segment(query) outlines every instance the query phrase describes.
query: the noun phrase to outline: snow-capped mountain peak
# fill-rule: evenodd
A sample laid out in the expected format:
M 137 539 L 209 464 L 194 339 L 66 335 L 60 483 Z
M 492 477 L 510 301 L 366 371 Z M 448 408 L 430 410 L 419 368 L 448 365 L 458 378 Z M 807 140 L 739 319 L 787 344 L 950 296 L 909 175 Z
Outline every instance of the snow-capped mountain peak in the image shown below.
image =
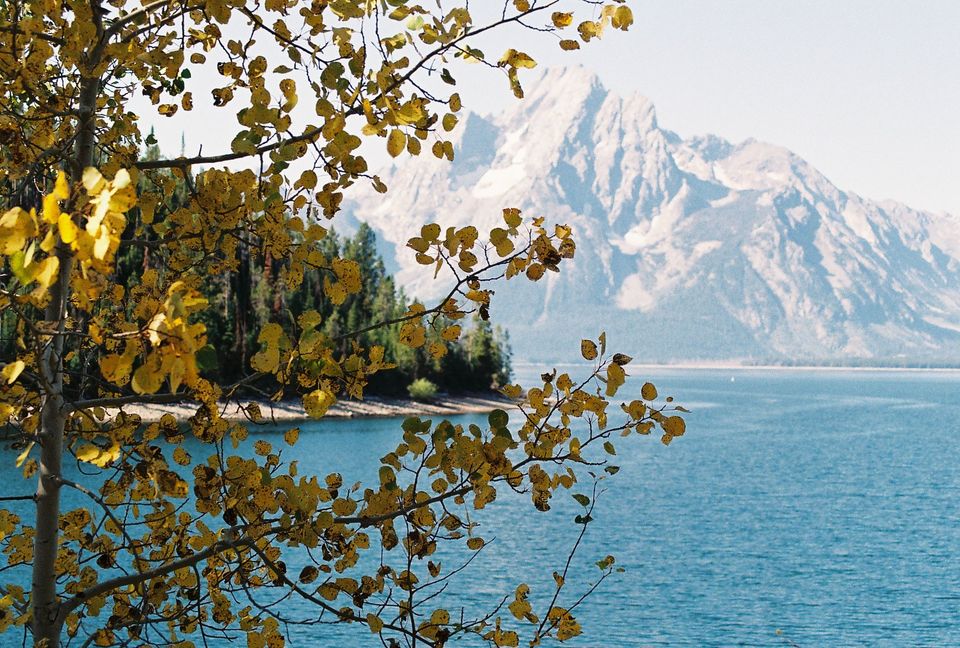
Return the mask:
M 439 219 L 450 225 L 475 224 L 481 229 L 497 225 L 502 207 L 511 206 L 573 226 L 579 244 L 577 257 L 567 271 L 542 284 L 500 289 L 493 312 L 525 313 L 523 320 L 508 321 L 518 353 L 531 356 L 543 351 L 543 339 L 554 349 L 567 337 L 595 335 L 602 329 L 645 360 L 699 359 L 918 360 L 960 358 L 960 218 L 923 212 L 895 203 L 870 201 L 838 188 L 804 160 L 781 146 L 750 140 L 735 144 L 713 135 L 685 138 L 659 127 L 653 102 L 639 94 L 624 98 L 606 90 L 596 76 L 581 68 L 549 69 L 536 80 L 525 82 L 526 98 L 497 116 L 466 115 L 454 135 L 456 158 L 451 164 L 425 158 L 405 161 L 383 177 L 391 189 L 386 197 L 363 193 L 349 207 L 354 217 L 369 222 L 395 247 L 402 280 L 413 293 L 426 296 L 438 289 L 420 270 L 402 245 L 425 222 Z M 572 331 L 569 322 L 578 322 L 583 330 Z

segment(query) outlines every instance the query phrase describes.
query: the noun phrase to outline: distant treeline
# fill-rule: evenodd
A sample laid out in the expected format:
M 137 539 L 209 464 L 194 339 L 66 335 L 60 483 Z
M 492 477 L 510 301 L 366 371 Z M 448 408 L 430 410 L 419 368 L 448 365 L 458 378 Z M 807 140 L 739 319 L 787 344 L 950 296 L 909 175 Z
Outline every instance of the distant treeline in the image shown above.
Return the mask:
M 323 277 L 317 269 L 306 269 L 301 286 L 291 291 L 279 279 L 284 261 L 250 250 L 237 273 L 209 278 L 204 290 L 210 302 L 219 305 L 204 321 L 208 330 L 208 339 L 217 351 L 217 379 L 229 383 L 240 377 L 251 355 L 259 349 L 256 339 L 262 326 L 269 322 L 276 322 L 289 329 L 303 311 L 316 310 L 322 317 L 321 332 L 332 338 L 402 316 L 408 309 L 409 301 L 385 269 L 383 261 L 377 250 L 375 233 L 363 223 L 353 237 L 342 237 L 333 230 L 319 243 L 326 258 L 337 256 L 357 262 L 361 268 L 362 289 L 337 306 L 323 292 Z M 341 341 L 339 352 L 348 353 L 354 341 L 367 348 L 373 345 L 383 345 L 386 359 L 397 365 L 396 369 L 373 376 L 368 386 L 368 392 L 386 395 L 406 395 L 408 386 L 416 379 L 426 378 L 446 392 L 488 391 L 509 381 L 511 370 L 508 337 L 501 329 L 475 316 L 458 343 L 448 344 L 448 352 L 442 359 L 434 359 L 424 347 L 412 349 L 399 343 L 400 324 L 384 326 Z
M 332 230 L 318 243 L 327 259 L 338 256 L 355 261 L 361 267 L 362 289 L 337 306 L 326 297 L 320 270 L 306 268 L 301 285 L 291 290 L 280 277 L 288 260 L 273 258 L 255 241 L 247 241 L 237 248 L 238 270 L 204 278 L 201 290 L 214 308 L 206 310 L 200 320 L 206 325 L 209 348 L 201 356 L 202 375 L 221 384 L 233 384 L 249 372 L 249 360 L 259 349 L 258 336 L 265 323 L 279 323 L 291 337 L 297 317 L 307 310 L 316 310 L 323 318 L 318 330 L 333 339 L 404 315 L 410 302 L 386 270 L 377 248 L 375 233 L 364 223 L 353 236 L 342 236 Z M 511 373 L 510 349 L 507 333 L 475 315 L 471 321 L 460 321 L 464 329 L 459 342 L 447 343 L 448 353 L 437 360 L 425 348 L 440 335 L 428 328 L 428 344 L 415 350 L 399 343 L 400 324 L 378 327 L 336 343 L 340 352 L 349 353 L 355 342 L 366 348 L 376 345 L 385 347 L 385 359 L 398 367 L 372 376 L 366 391 L 373 394 L 407 396 L 409 384 L 424 378 L 446 392 L 485 392 L 509 381 Z M 121 246 L 116 265 L 117 283 L 128 290 L 138 284 L 143 273 L 152 267 L 150 246 Z M 12 313 L 0 313 L 0 358 L 15 357 L 17 333 Z M 180 180 L 173 194 L 173 208 L 186 201 L 187 184 Z M 130 236 L 135 221 L 140 218 L 139 208 L 127 214 L 131 223 L 124 237 Z M 260 384 L 261 389 L 275 389 L 276 385 Z M 164 218 L 162 214 L 155 215 L 155 222 Z M 95 388 L 77 386 L 85 392 Z
M 222 384 L 230 384 L 240 379 L 248 370 L 250 357 L 259 350 L 257 338 L 263 326 L 271 322 L 279 323 L 292 337 L 293 324 L 304 311 L 315 310 L 323 317 L 318 330 L 331 339 L 403 316 L 410 302 L 386 270 L 378 249 L 374 231 L 364 223 L 351 238 L 331 230 L 320 242 L 321 251 L 328 259 L 337 256 L 355 261 L 361 269 L 362 289 L 338 306 L 325 296 L 321 271 L 314 268 L 306 268 L 302 282 L 296 289 L 289 289 L 280 277 L 286 261 L 261 253 L 256 243 L 240 249 L 239 270 L 206 278 L 201 290 L 215 308 L 207 310 L 201 319 L 207 327 L 207 339 L 216 354 L 216 362 L 208 362 L 204 374 Z M 338 351 L 348 354 L 355 342 L 366 348 L 375 345 L 384 346 L 386 359 L 398 367 L 372 376 L 367 388 L 368 393 L 384 395 L 407 395 L 407 387 L 415 380 L 425 378 L 447 392 L 484 392 L 504 384 L 510 379 L 511 369 L 508 335 L 475 315 L 457 343 L 448 343 L 448 353 L 441 359 L 433 358 L 424 347 L 412 349 L 399 343 L 400 324 L 383 326 L 340 341 Z M 122 286 L 135 281 L 148 261 L 139 250 L 129 250 L 117 265 Z

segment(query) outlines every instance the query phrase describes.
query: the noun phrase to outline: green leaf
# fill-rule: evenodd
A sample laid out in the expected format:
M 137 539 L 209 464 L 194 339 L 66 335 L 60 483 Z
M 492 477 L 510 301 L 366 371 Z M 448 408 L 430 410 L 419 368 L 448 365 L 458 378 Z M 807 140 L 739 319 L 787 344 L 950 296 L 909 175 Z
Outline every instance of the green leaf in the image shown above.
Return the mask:
M 581 506 L 585 507 L 589 506 L 590 502 L 590 498 L 585 495 L 577 493 L 572 495 L 572 496 Z
M 252 154 L 256 152 L 256 146 L 252 139 L 252 134 L 248 131 L 240 131 L 234 138 L 231 144 L 231 151 L 238 154 Z
M 196 352 L 195 359 L 199 368 L 203 371 L 207 371 L 216 370 L 218 367 L 218 357 L 215 349 L 211 344 L 207 344 Z
M 14 275 L 21 284 L 28 284 L 33 280 L 25 268 L 25 254 L 23 250 L 18 250 L 9 257 L 9 265 Z
M 507 413 L 499 408 L 490 412 L 488 419 L 490 426 L 495 429 L 505 427 L 509 421 L 509 417 Z

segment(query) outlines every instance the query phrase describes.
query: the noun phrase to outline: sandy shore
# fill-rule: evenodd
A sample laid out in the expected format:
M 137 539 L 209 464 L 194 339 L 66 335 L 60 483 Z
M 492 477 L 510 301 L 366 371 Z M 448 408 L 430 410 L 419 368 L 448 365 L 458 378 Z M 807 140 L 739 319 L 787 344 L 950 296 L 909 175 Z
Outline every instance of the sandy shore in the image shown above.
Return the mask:
M 513 406 L 509 400 L 491 395 L 439 396 L 430 402 L 419 402 L 408 399 L 373 397 L 368 397 L 361 401 L 341 400 L 330 408 L 324 418 L 380 417 L 403 416 L 448 416 L 470 413 L 485 413 L 495 409 L 506 409 Z M 276 402 L 261 400 L 242 400 L 239 404 L 235 402 L 222 404 L 221 411 L 224 418 L 232 420 L 244 420 L 249 418 L 242 409 L 253 403 L 259 406 L 264 421 L 298 421 L 308 419 L 299 400 L 291 400 Z M 137 405 L 123 407 L 126 413 L 139 415 L 144 422 L 158 421 L 163 414 L 171 414 L 179 420 L 185 420 L 196 412 L 196 405 L 192 403 L 170 405 Z M 113 414 L 117 410 L 108 410 L 108 414 Z

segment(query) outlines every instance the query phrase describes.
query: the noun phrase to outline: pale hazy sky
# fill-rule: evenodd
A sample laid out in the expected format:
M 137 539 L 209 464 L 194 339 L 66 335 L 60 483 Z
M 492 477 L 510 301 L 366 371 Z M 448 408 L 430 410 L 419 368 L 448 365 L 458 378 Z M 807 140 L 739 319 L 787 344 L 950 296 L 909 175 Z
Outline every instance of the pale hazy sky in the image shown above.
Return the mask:
M 752 137 L 784 146 L 803 156 L 840 187 L 876 199 L 891 198 L 922 209 L 960 213 L 960 0 L 725 0 L 634 0 L 635 26 L 630 32 L 605 35 L 602 42 L 570 57 L 556 51 L 554 45 L 536 52 L 545 64 L 581 63 L 598 72 L 607 86 L 621 93 L 638 91 L 654 100 L 661 125 L 686 136 L 710 132 L 735 141 Z M 502 93 L 483 93 L 491 110 L 511 99 Z
M 917 208 L 960 213 L 960 0 L 632 0 L 636 23 L 631 31 L 606 34 L 601 41 L 575 53 L 561 53 L 552 36 L 521 34 L 519 41 L 501 36 L 483 45 L 489 56 L 498 57 L 505 45 L 526 49 L 544 65 L 581 64 L 597 72 L 608 87 L 622 94 L 638 91 L 654 100 L 661 124 L 685 137 L 709 132 L 736 141 L 752 137 L 787 147 L 808 160 L 841 188 L 875 199 L 892 198 Z M 478 66 L 458 68 L 466 108 L 490 113 L 514 101 L 500 73 Z M 191 150 L 222 131 L 223 112 L 200 111 L 157 123 L 160 141 L 178 141 L 183 130 Z

